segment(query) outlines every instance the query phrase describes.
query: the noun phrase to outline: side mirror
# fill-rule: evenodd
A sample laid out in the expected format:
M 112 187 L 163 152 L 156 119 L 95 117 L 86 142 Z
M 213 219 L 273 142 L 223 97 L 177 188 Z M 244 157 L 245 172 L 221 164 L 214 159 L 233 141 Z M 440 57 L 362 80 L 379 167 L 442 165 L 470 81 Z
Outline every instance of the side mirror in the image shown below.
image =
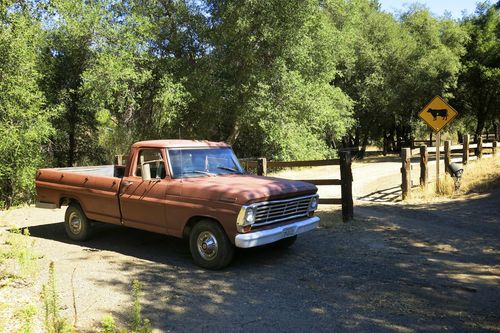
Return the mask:
M 141 172 L 142 180 L 145 181 L 149 181 L 151 180 L 151 176 L 150 165 L 146 163 L 147 164 L 142 164 Z

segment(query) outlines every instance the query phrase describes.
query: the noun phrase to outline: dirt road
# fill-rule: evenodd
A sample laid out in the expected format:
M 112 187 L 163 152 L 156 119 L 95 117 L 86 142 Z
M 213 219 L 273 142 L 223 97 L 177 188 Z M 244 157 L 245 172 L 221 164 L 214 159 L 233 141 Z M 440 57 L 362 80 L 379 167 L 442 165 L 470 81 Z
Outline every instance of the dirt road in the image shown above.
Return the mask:
M 95 331 L 104 314 L 111 313 L 124 325 L 128 322 L 131 299 L 130 284 L 135 278 L 143 284 L 143 312 L 157 332 L 210 331 L 272 331 L 295 332 L 309 331 L 396 332 L 448 331 L 457 332 L 500 332 L 500 190 L 490 194 L 470 197 L 466 200 L 443 202 L 425 206 L 390 204 L 357 201 L 355 211 L 356 221 L 346 224 L 339 221 L 339 211 L 322 208 L 320 212 L 324 227 L 300 237 L 293 247 L 285 251 L 270 247 L 239 251 L 233 265 L 221 272 L 209 272 L 196 267 L 191 261 L 187 244 L 176 239 L 131 229 L 102 225 L 97 227 L 92 240 L 82 244 L 70 242 L 64 234 L 62 209 L 53 211 L 24 208 L 1 214 L 3 222 L 29 227 L 37 248 L 45 256 L 39 262 L 43 269 L 32 291 L 37 299 L 37 285 L 46 280 L 46 268 L 51 260 L 55 262 L 63 314 L 73 322 L 73 292 L 76 307 L 77 325 L 80 331 Z M 367 169 L 362 165 L 353 168 L 368 176 Z

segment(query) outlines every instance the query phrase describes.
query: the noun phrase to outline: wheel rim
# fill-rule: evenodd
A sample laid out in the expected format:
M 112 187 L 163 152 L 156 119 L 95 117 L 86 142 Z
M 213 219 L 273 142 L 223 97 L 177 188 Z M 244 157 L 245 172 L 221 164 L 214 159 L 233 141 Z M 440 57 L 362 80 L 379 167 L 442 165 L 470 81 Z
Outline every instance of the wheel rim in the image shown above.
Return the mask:
M 199 234 L 197 240 L 197 246 L 198 252 L 203 259 L 208 261 L 213 260 L 217 256 L 218 250 L 218 244 L 216 238 L 212 233 L 208 231 L 204 231 Z
M 69 217 L 69 225 L 70 231 L 74 234 L 79 234 L 82 228 L 82 223 L 80 215 L 76 212 L 71 212 L 70 216 Z

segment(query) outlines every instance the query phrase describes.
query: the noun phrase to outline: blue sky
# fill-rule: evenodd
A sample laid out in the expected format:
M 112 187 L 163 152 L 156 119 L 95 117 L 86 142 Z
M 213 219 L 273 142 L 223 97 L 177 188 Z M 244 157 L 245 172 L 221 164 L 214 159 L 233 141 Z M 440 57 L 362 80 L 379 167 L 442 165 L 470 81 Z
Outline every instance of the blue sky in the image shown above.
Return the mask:
M 415 2 L 417 2 L 425 5 L 430 8 L 431 12 L 436 15 L 441 16 L 447 11 L 451 12 L 453 18 L 462 18 L 462 11 L 466 10 L 468 15 L 474 13 L 477 1 L 473 0 L 446 0 L 442 1 L 436 0 L 420 0 Z M 387 0 L 378 0 L 381 4 L 384 11 L 391 12 L 395 12 L 402 9 L 406 9 L 406 5 L 416 1 L 411 1 L 403 0 L 405 1 Z

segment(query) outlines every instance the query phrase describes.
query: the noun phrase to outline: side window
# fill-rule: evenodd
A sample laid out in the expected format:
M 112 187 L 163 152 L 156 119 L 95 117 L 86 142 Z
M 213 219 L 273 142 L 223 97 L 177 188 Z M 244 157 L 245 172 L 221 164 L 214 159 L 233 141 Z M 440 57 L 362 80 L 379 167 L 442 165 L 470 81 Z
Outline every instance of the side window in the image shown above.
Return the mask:
M 138 157 L 137 165 L 135 173 L 136 176 L 141 177 L 142 173 L 142 165 L 146 163 L 150 165 L 151 178 L 165 178 L 166 174 L 166 169 L 162 157 L 160 149 L 144 149 L 140 151 Z

